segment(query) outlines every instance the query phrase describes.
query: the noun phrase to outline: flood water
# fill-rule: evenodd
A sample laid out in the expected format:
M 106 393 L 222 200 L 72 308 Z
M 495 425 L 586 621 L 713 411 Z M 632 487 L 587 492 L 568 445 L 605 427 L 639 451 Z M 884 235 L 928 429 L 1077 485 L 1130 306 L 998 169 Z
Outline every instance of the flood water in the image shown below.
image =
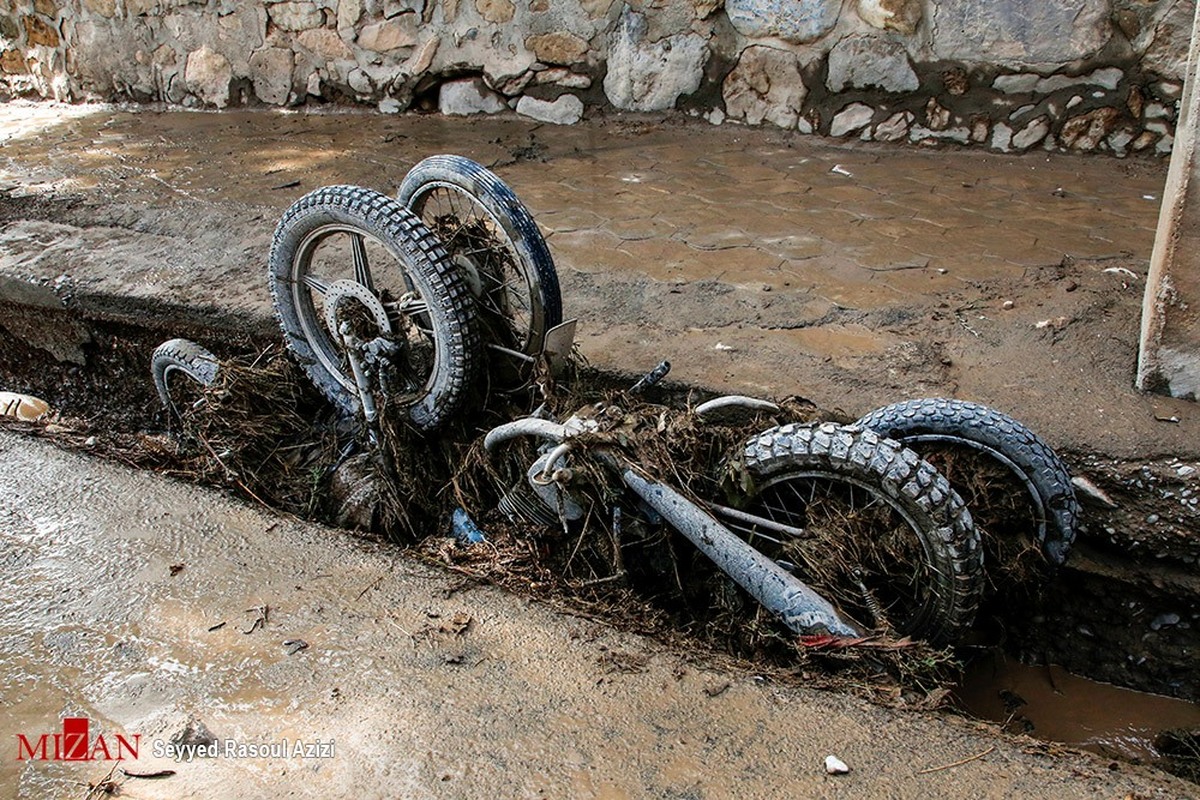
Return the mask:
M 955 692 L 959 707 L 977 717 L 999 722 L 1011 733 L 1027 733 L 1037 738 L 1083 748 L 1105 756 L 1146 762 L 1158 759 L 1161 754 L 1155 749 L 1154 740 L 1159 732 L 1176 728 L 1200 728 L 1200 704 L 1127 689 L 1083 678 L 1055 665 L 1030 666 L 998 653 L 978 658 L 967 669 L 962 682 Z

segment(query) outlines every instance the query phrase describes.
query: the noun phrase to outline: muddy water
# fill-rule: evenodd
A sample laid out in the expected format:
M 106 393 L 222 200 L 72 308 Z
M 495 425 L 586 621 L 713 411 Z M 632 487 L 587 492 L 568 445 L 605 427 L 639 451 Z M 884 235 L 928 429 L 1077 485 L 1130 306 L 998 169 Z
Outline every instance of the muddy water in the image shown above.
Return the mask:
M 956 694 L 960 707 L 978 717 L 1002 723 L 1007 730 L 1084 748 L 1105 756 L 1150 762 L 1160 758 L 1153 741 L 1159 732 L 1175 728 L 1200 728 L 1200 704 L 1122 688 L 1080 677 L 1057 666 L 1029 666 L 998 653 L 978 659 L 970 665 Z

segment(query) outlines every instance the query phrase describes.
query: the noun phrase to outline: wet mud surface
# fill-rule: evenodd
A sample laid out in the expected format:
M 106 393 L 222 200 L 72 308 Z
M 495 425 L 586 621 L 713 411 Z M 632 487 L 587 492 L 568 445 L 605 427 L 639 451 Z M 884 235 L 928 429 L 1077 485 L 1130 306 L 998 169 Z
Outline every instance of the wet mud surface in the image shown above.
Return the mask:
M 521 796 L 526 797 L 745 797 L 812 796 L 898 797 L 1019 795 L 1033 797 L 1187 797 L 1193 787 L 1158 774 L 1022 739 L 999 738 L 969 722 L 891 711 L 840 694 L 815 692 L 780 678 L 764 679 L 754 665 L 682 657 L 678 650 L 422 566 L 339 531 L 289 521 L 209 492 L 0 432 L 0 457 L 23 479 L 0 494 L 0 558 L 10 576 L 1 589 L 0 680 L 7 702 L 0 706 L 0 728 L 36 734 L 62 713 L 89 717 L 98 731 L 142 735 L 140 756 L 130 771 L 176 770 L 169 779 L 124 781 L 126 797 L 173 797 L 251 797 Z M 213 757 L 179 764 L 153 750 L 198 722 L 223 744 L 335 741 L 333 759 Z M 0 780 L 17 797 L 82 796 L 84 784 L 104 779 L 108 765 L 3 761 Z M 822 763 L 833 752 L 852 767 L 849 776 L 828 777 Z
M 760 395 L 799 394 L 851 418 L 904 397 L 947 395 L 988 403 L 1027 423 L 1119 506 L 1089 505 L 1076 557 L 1042 592 L 998 610 L 984 623 L 988 639 L 1029 661 L 1057 663 L 1092 677 L 1194 700 L 1200 693 L 1193 665 L 1200 621 L 1197 506 L 1200 417 L 1192 403 L 1136 394 L 1131 388 L 1140 300 L 1166 165 L 1038 154 L 1021 157 L 824 143 L 816 139 L 625 116 L 566 131 L 504 119 L 479 122 L 329 115 L 131 113 L 104 109 L 10 106 L 0 116 L 0 321 L 10 357 L 0 366 L 3 389 L 31 389 L 103 430 L 110 416 L 132 431 L 157 412 L 149 380 L 135 379 L 158 340 L 191 335 L 226 356 L 275 339 L 264 266 L 273 223 L 292 200 L 324 183 L 359 183 L 390 192 L 414 162 L 434 152 L 460 152 L 491 166 L 516 189 L 542 227 L 562 277 L 568 316 L 581 317 L 581 353 L 602 370 L 636 374 L 667 356 L 681 385 Z

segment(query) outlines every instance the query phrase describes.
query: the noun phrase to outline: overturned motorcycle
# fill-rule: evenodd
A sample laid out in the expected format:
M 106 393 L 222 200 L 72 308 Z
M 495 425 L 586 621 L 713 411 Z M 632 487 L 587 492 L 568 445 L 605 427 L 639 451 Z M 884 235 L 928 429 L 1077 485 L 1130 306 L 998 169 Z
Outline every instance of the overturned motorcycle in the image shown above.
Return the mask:
M 399 415 L 425 436 L 487 418 L 500 405 L 532 413 L 488 429 L 482 445 L 492 463 L 498 514 L 528 531 L 558 531 L 581 542 L 588 529 L 604 529 L 614 579 L 647 551 L 643 543 L 673 529 L 789 630 L 803 636 L 860 638 L 878 632 L 952 645 L 970 629 L 986 587 L 984 541 L 954 482 L 933 466 L 949 453 L 1003 473 L 1017 491 L 1024 534 L 1049 564 L 1062 564 L 1074 537 L 1079 510 L 1065 465 L 1041 439 L 1012 418 L 978 404 L 938 399 L 907 401 L 871 413 L 852 426 L 811 420 L 792 406 L 735 395 L 683 408 L 645 402 L 646 392 L 667 373 L 666 363 L 629 389 L 572 408 L 555 391 L 555 378 L 569 364 L 574 321 L 564 322 L 557 273 L 537 224 L 509 187 L 483 167 L 459 156 L 434 156 L 413 167 L 394 199 L 361 187 L 328 186 L 304 196 L 281 217 L 271 250 L 269 280 L 286 344 L 317 388 L 364 432 L 359 445 L 383 453 L 381 415 Z M 156 353 L 153 369 L 164 403 L 171 403 L 166 381 L 175 371 L 211 383 L 213 358 L 175 340 Z M 701 443 L 688 456 L 672 449 L 683 434 Z

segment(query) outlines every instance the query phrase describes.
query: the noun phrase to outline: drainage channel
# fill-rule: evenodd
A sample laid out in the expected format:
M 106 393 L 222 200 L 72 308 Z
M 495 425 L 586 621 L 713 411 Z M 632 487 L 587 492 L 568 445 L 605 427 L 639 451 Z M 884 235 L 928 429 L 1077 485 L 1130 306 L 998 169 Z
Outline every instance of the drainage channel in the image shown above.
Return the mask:
M 1200 741 L 1194 737 L 1200 730 L 1200 705 L 1188 701 L 1119 687 L 1076 675 L 1056 665 L 1028 665 L 998 650 L 979 655 L 967 665 L 954 696 L 957 707 L 974 716 L 999 723 L 1006 731 L 1086 749 L 1106 757 L 1147 764 L 1161 763 L 1193 781 L 1200 780 Z
M 970 662 L 953 696 L 962 712 L 1000 723 L 1006 730 L 1090 749 L 1105 756 L 1156 764 L 1194 780 L 1198 779 L 1200 716 L 1195 657 L 1200 641 L 1200 592 L 1192 572 L 1157 559 L 1132 557 L 1101 537 L 1085 537 L 1071 563 L 1034 595 L 992 603 L 982 609 L 980 627 L 984 642 L 1001 648 L 969 647 L 958 656 Z M 136 442 L 164 426 L 147 368 L 150 351 L 162 340 L 178 333 L 124 324 L 50 315 L 42 330 L 58 330 L 71 340 L 73 357 L 64 359 L 61 343 L 49 349 L 32 345 L 25 332 L 3 329 L 24 312 L 0 307 L 0 327 L 9 356 L 0 367 L 0 389 L 30 393 L 98 429 L 108 428 Z M 688 616 L 687 602 L 657 598 L 653 581 L 646 581 L 641 592 L 643 604 L 662 606 L 652 613 L 692 632 L 717 626 L 714 617 Z M 222 357 L 279 346 L 271 338 L 210 332 L 202 340 Z M 400 470 L 451 471 L 451 466 L 423 452 L 407 457 Z M 336 524 L 345 521 L 302 501 L 286 509 Z M 655 399 L 667 404 L 688 394 L 687 387 L 676 387 Z M 586 381 L 621 386 L 625 377 L 592 375 Z M 417 521 L 429 532 L 438 532 L 446 520 L 430 517 Z M 756 657 L 764 651 L 734 647 L 735 655 Z M 716 639 L 707 633 L 701 637 L 710 646 Z

